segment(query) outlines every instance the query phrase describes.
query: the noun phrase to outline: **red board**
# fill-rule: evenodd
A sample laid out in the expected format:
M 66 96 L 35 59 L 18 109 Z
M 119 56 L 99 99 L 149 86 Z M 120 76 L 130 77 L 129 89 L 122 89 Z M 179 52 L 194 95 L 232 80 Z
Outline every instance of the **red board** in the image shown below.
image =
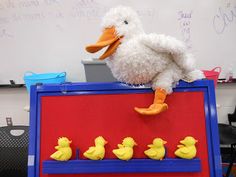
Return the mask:
M 54 146 L 56 146 L 58 137 L 65 136 L 73 141 L 72 146 L 74 153 L 76 148 L 80 148 L 80 158 L 83 158 L 82 154 L 90 146 L 94 145 L 94 139 L 98 136 L 103 136 L 109 143 L 105 146 L 106 150 L 106 154 L 105 158 L 115 158 L 112 152 L 113 149 L 117 148 L 117 144 L 121 143 L 123 138 L 129 136 L 133 137 L 138 144 L 134 149 L 134 158 L 146 158 L 143 152 L 147 149 L 147 145 L 150 144 L 155 137 L 160 137 L 169 142 L 166 144 L 167 152 L 167 157 L 175 157 L 174 152 L 180 140 L 189 135 L 194 137 L 198 140 L 197 147 L 198 151 L 197 156 L 201 161 L 202 171 L 195 173 L 170 173 L 136 174 L 134 176 L 161 177 L 182 177 L 186 176 L 201 177 L 209 177 L 208 151 L 207 146 L 206 127 L 204 107 L 204 97 L 202 92 L 177 92 L 167 97 L 166 103 L 170 106 L 167 111 L 156 116 L 142 116 L 136 113 L 133 109 L 135 106 L 142 107 L 148 106 L 152 101 L 153 97 L 153 93 L 137 94 L 112 94 L 90 95 L 62 96 L 43 96 L 41 102 L 40 157 L 40 165 L 44 160 L 48 160 L 50 155 L 54 152 Z M 70 177 L 80 177 L 111 176 L 111 174 L 78 174 L 74 175 L 64 175 Z M 61 177 L 62 175 L 42 175 L 42 166 L 40 166 L 40 177 Z M 112 174 L 112 176 L 121 177 L 133 177 L 134 174 Z

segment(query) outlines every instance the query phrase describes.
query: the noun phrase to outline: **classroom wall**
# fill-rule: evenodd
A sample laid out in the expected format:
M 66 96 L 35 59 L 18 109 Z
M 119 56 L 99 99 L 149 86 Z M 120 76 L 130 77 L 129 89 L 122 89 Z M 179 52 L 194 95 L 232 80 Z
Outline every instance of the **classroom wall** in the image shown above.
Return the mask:
M 12 117 L 13 125 L 29 125 L 29 113 L 23 110 L 26 105 L 29 105 L 29 96 L 26 90 L 26 88 L 0 88 L 0 126 L 6 126 L 6 117 Z
M 236 105 L 236 84 L 234 83 L 230 83 L 232 84 L 218 84 L 216 91 L 217 108 L 218 118 L 219 123 L 228 123 L 228 119 L 227 114 L 229 113 L 233 113 Z
M 13 123 L 16 125 L 29 125 L 29 113 L 25 111 L 24 112 L 24 107 L 29 104 L 29 96 L 25 88 L 1 88 L 0 91 L 0 126 L 6 126 L 6 122 L 5 118 L 8 117 L 12 117 Z M 220 123 L 227 123 L 227 114 L 229 113 L 233 113 L 236 103 L 236 83 L 231 83 L 233 84 L 218 84 L 216 91 L 216 95 L 217 103 L 218 119 Z

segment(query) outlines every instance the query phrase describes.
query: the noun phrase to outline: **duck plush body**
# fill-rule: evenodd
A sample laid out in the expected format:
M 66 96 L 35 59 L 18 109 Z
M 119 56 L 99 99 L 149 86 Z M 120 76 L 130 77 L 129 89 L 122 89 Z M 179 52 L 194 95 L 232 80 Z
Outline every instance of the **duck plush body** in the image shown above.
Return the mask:
M 145 151 L 144 150 L 145 155 L 146 155 L 150 158 L 156 160 L 162 160 L 164 158 L 165 154 L 165 149 L 164 144 L 168 143 L 160 138 L 156 138 L 153 140 L 153 144 L 148 145 L 149 149 Z
M 106 51 L 100 57 L 101 60 L 106 59 L 106 63 L 110 68 L 114 77 L 118 80 L 130 84 L 142 84 L 151 83 L 154 91 L 155 89 L 155 95 L 153 104 L 146 108 L 141 108 L 135 107 L 135 110 L 139 113 L 145 115 L 154 115 L 163 112 L 169 107 L 165 102 L 166 95 L 172 93 L 172 89 L 180 79 L 187 79 L 191 81 L 203 78 L 203 73 L 199 70 L 195 69 L 193 56 L 187 52 L 186 47 L 184 43 L 172 37 L 164 35 L 159 35 L 154 33 L 146 34 L 143 29 L 137 13 L 129 7 L 119 6 L 109 10 L 104 17 L 102 23 L 103 33 L 99 39 L 95 44 L 87 46 L 86 50 L 91 53 L 95 53 L 105 47 L 108 47 Z
M 188 136 L 184 138 L 185 139 L 180 141 L 181 145 L 176 146 L 179 148 L 175 151 L 175 155 L 180 158 L 187 159 L 191 159 L 195 158 L 197 152 L 196 145 L 195 147 L 196 142 L 198 142 L 194 137 Z
M 125 139 L 124 137 L 122 144 L 118 144 L 118 149 L 115 149 L 112 151 L 116 156 L 118 158 L 121 160 L 130 160 L 133 156 L 133 147 L 137 145 L 137 144 L 134 140 L 134 139 L 130 137 L 126 137 Z
M 85 151 L 83 155 L 87 158 L 93 160 L 102 160 L 104 158 L 105 154 L 105 149 L 104 147 L 106 143 L 107 145 L 107 141 L 101 136 L 100 136 L 96 138 L 95 141 L 95 146 L 89 147 L 89 148 L 86 152 Z
M 71 158 L 72 154 L 72 150 L 70 146 L 70 145 L 72 141 L 71 141 L 66 137 L 60 137 L 58 140 L 58 146 L 55 146 L 55 148 L 57 151 L 53 153 L 50 157 L 55 160 L 60 161 L 67 161 Z

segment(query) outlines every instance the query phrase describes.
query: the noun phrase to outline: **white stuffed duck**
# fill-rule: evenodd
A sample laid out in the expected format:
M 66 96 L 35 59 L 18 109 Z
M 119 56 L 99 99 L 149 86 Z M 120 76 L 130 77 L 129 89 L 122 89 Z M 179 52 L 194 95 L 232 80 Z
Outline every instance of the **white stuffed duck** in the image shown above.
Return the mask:
M 115 78 L 120 81 L 131 84 L 142 84 L 151 83 L 154 91 L 155 89 L 155 95 L 153 104 L 146 108 L 133 108 L 139 113 L 145 115 L 156 115 L 166 110 L 168 106 L 165 102 L 166 95 L 172 93 L 172 89 L 180 79 L 186 79 L 193 81 L 204 77 L 201 71 L 195 69 L 193 56 L 187 52 L 184 43 L 172 37 L 164 35 L 159 35 L 154 33 L 146 34 L 143 29 L 140 19 L 135 11 L 128 7 L 120 6 L 109 10 L 104 17 L 102 23 L 103 33 L 99 39 L 95 44 L 87 46 L 86 50 L 91 53 L 95 53 L 103 48 L 108 46 L 107 50 L 98 58 L 102 60 L 106 58 L 106 62 Z

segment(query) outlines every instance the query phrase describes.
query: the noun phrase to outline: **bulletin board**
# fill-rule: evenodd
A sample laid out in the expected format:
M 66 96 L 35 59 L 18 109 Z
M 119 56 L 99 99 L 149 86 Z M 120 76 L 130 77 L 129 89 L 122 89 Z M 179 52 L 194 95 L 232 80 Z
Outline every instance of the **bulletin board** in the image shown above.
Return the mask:
M 136 106 L 140 107 L 144 107 L 150 104 L 153 98 L 153 92 L 150 88 L 129 86 L 121 83 L 80 83 L 57 85 L 45 85 L 31 86 L 30 138 L 28 170 L 29 177 L 57 177 L 61 176 L 78 177 L 91 177 L 99 175 L 105 176 L 128 177 L 135 176 L 162 177 L 160 176 L 173 177 L 183 177 L 187 176 L 200 177 L 218 177 L 222 176 L 221 170 L 217 118 L 216 112 L 214 87 L 212 81 L 203 80 L 190 83 L 181 82 L 174 91 L 175 92 L 167 97 L 166 102 L 170 107 L 167 111 L 155 116 L 143 116 L 136 113 L 133 108 Z M 174 153 L 180 140 L 187 136 L 192 136 L 198 140 L 197 146 L 197 157 L 191 160 L 180 159 L 175 157 Z M 54 148 L 57 144 L 57 139 L 62 136 L 65 136 L 72 140 L 72 146 L 73 155 L 70 161 L 64 162 L 58 162 L 50 159 L 50 155 L 56 150 Z M 161 161 L 152 160 L 147 158 L 143 152 L 155 137 L 160 137 L 167 141 L 166 148 L 166 157 Z M 112 152 L 122 141 L 127 136 L 134 138 L 138 145 L 134 150 L 134 155 L 132 159 L 128 161 L 124 161 L 117 159 Z M 86 159 L 82 155 L 90 146 L 94 145 L 94 139 L 98 136 L 102 136 L 109 142 L 105 147 L 106 151 L 105 158 L 99 161 L 94 161 Z

